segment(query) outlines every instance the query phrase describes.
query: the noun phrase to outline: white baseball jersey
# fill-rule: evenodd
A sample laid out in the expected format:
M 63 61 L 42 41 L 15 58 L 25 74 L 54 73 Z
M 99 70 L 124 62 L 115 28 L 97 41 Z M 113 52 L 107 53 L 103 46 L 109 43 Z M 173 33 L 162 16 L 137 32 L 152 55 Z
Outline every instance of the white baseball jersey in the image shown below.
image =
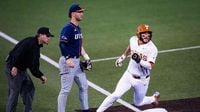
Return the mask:
M 146 77 L 144 76 L 150 75 L 150 69 L 145 68 L 143 67 L 138 63 L 137 63 L 131 58 L 127 69 L 122 76 L 118 82 L 116 87 L 115 91 L 104 100 L 97 110 L 97 112 L 103 112 L 113 104 L 113 102 L 117 100 L 126 92 L 132 87 L 134 91 L 134 94 L 133 101 L 136 106 L 140 106 L 148 104 L 152 104 L 151 103 L 156 101 L 155 97 L 153 95 L 151 96 L 146 96 L 147 91 L 149 83 L 150 77 Z M 140 45 L 138 45 L 138 38 L 135 36 L 134 36 L 130 38 L 130 44 L 131 54 L 136 53 L 134 52 L 138 53 L 142 60 L 155 63 L 156 58 L 158 51 L 156 47 L 153 43 L 154 42 L 150 41 L 146 44 Z M 133 74 L 137 75 L 141 77 L 141 79 L 137 79 L 133 77 Z
M 138 40 L 137 36 L 134 36 L 130 38 L 130 44 L 131 54 L 136 53 L 138 53 L 142 60 L 150 62 L 148 61 L 150 61 L 154 63 L 155 63 L 155 62 L 158 52 L 157 48 L 151 40 L 146 44 L 140 45 L 138 45 Z M 147 69 L 142 66 L 134 61 L 135 60 L 131 59 L 130 60 L 128 67 L 128 71 L 133 74 L 135 74 L 139 76 L 145 76 L 150 75 L 150 69 Z

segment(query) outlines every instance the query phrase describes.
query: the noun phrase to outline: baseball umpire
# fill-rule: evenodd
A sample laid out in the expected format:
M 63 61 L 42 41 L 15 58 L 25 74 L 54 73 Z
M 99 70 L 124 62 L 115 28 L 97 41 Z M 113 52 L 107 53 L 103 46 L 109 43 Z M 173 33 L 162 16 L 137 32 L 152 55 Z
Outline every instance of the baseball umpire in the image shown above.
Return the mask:
M 73 81 L 75 81 L 79 88 L 79 96 L 81 107 L 81 109 L 85 112 L 89 112 L 88 99 L 88 85 L 87 81 L 86 76 L 83 69 L 87 69 L 90 70 L 91 68 L 91 62 L 89 57 L 83 47 L 82 40 L 83 37 L 81 32 L 81 28 L 79 27 L 79 23 L 82 19 L 83 15 L 85 9 L 84 9 L 78 4 L 72 4 L 69 10 L 68 15 L 70 19 L 70 22 L 65 25 L 60 34 L 60 41 L 59 45 L 60 49 L 62 55 L 59 60 L 59 66 L 61 78 L 61 88 L 60 92 L 58 96 L 58 112 L 65 112 L 66 109 L 67 99 L 68 96 L 72 87 Z M 80 63 L 80 56 L 83 56 L 86 61 L 84 62 L 86 63 Z
M 16 112 L 16 108 L 19 94 L 21 95 L 25 108 L 24 107 L 24 112 L 32 112 L 32 103 L 34 95 L 35 88 L 31 79 L 27 72 L 27 69 L 30 69 L 31 73 L 36 77 L 39 78 L 44 84 L 47 80 L 47 78 L 39 69 L 40 48 L 43 47 L 43 44 L 48 44 L 51 36 L 52 37 L 54 36 L 50 33 L 49 28 L 45 27 L 40 27 L 42 28 L 39 28 L 35 37 L 30 37 L 26 38 L 21 41 L 10 51 L 9 55 L 6 60 L 6 70 L 5 70 L 8 80 L 8 88 L 9 86 L 8 97 L 6 107 L 6 112 Z

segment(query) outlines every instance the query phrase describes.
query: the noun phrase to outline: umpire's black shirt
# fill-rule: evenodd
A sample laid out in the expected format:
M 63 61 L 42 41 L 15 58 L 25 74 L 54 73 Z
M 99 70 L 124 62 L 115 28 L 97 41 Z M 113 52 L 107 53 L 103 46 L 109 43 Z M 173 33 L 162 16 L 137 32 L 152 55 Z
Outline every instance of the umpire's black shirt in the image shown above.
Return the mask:
M 35 77 L 40 78 L 43 74 L 39 69 L 39 64 L 40 52 L 40 48 L 44 45 L 39 45 L 37 37 L 29 37 L 22 40 L 10 51 L 8 59 L 7 59 L 12 66 L 14 66 L 20 70 L 24 71 L 28 68 L 29 68 L 31 72 Z

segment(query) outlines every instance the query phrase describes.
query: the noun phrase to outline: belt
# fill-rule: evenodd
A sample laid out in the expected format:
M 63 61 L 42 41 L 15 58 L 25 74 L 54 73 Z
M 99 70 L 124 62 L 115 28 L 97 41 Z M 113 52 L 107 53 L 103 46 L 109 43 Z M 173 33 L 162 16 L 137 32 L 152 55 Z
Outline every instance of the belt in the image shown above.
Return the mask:
M 80 57 L 78 56 L 70 56 L 70 58 L 78 59 Z
M 148 75 L 144 77 L 139 76 L 135 74 L 132 74 L 128 69 L 128 71 L 132 76 L 133 78 L 138 79 L 144 79 L 145 77 L 145 79 L 149 77 L 151 75 Z
M 142 77 L 132 74 L 133 78 L 138 79 L 142 79 Z M 145 79 L 149 77 L 151 75 L 147 75 L 146 77 L 145 75 Z
M 74 59 L 78 59 L 80 57 L 78 56 L 66 56 L 66 59 L 73 58 Z

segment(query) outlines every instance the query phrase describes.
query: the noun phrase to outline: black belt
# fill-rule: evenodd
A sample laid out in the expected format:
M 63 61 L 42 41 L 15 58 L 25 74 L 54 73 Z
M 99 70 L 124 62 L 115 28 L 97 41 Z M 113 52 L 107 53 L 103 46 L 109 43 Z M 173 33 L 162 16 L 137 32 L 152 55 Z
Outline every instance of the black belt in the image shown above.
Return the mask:
M 70 58 L 78 59 L 80 57 L 78 56 L 70 56 Z
M 128 69 L 128 71 L 132 76 L 133 78 L 137 79 L 141 79 L 144 78 L 135 74 L 132 74 Z M 151 75 L 148 75 L 144 77 L 145 79 L 149 77 Z
M 132 74 L 133 78 L 137 79 L 141 79 L 143 77 L 138 76 L 133 74 L 133 76 Z M 147 76 L 144 77 L 147 78 L 151 75 L 147 75 Z
M 74 59 L 78 59 L 80 57 L 78 56 L 66 56 L 66 59 L 73 58 Z

